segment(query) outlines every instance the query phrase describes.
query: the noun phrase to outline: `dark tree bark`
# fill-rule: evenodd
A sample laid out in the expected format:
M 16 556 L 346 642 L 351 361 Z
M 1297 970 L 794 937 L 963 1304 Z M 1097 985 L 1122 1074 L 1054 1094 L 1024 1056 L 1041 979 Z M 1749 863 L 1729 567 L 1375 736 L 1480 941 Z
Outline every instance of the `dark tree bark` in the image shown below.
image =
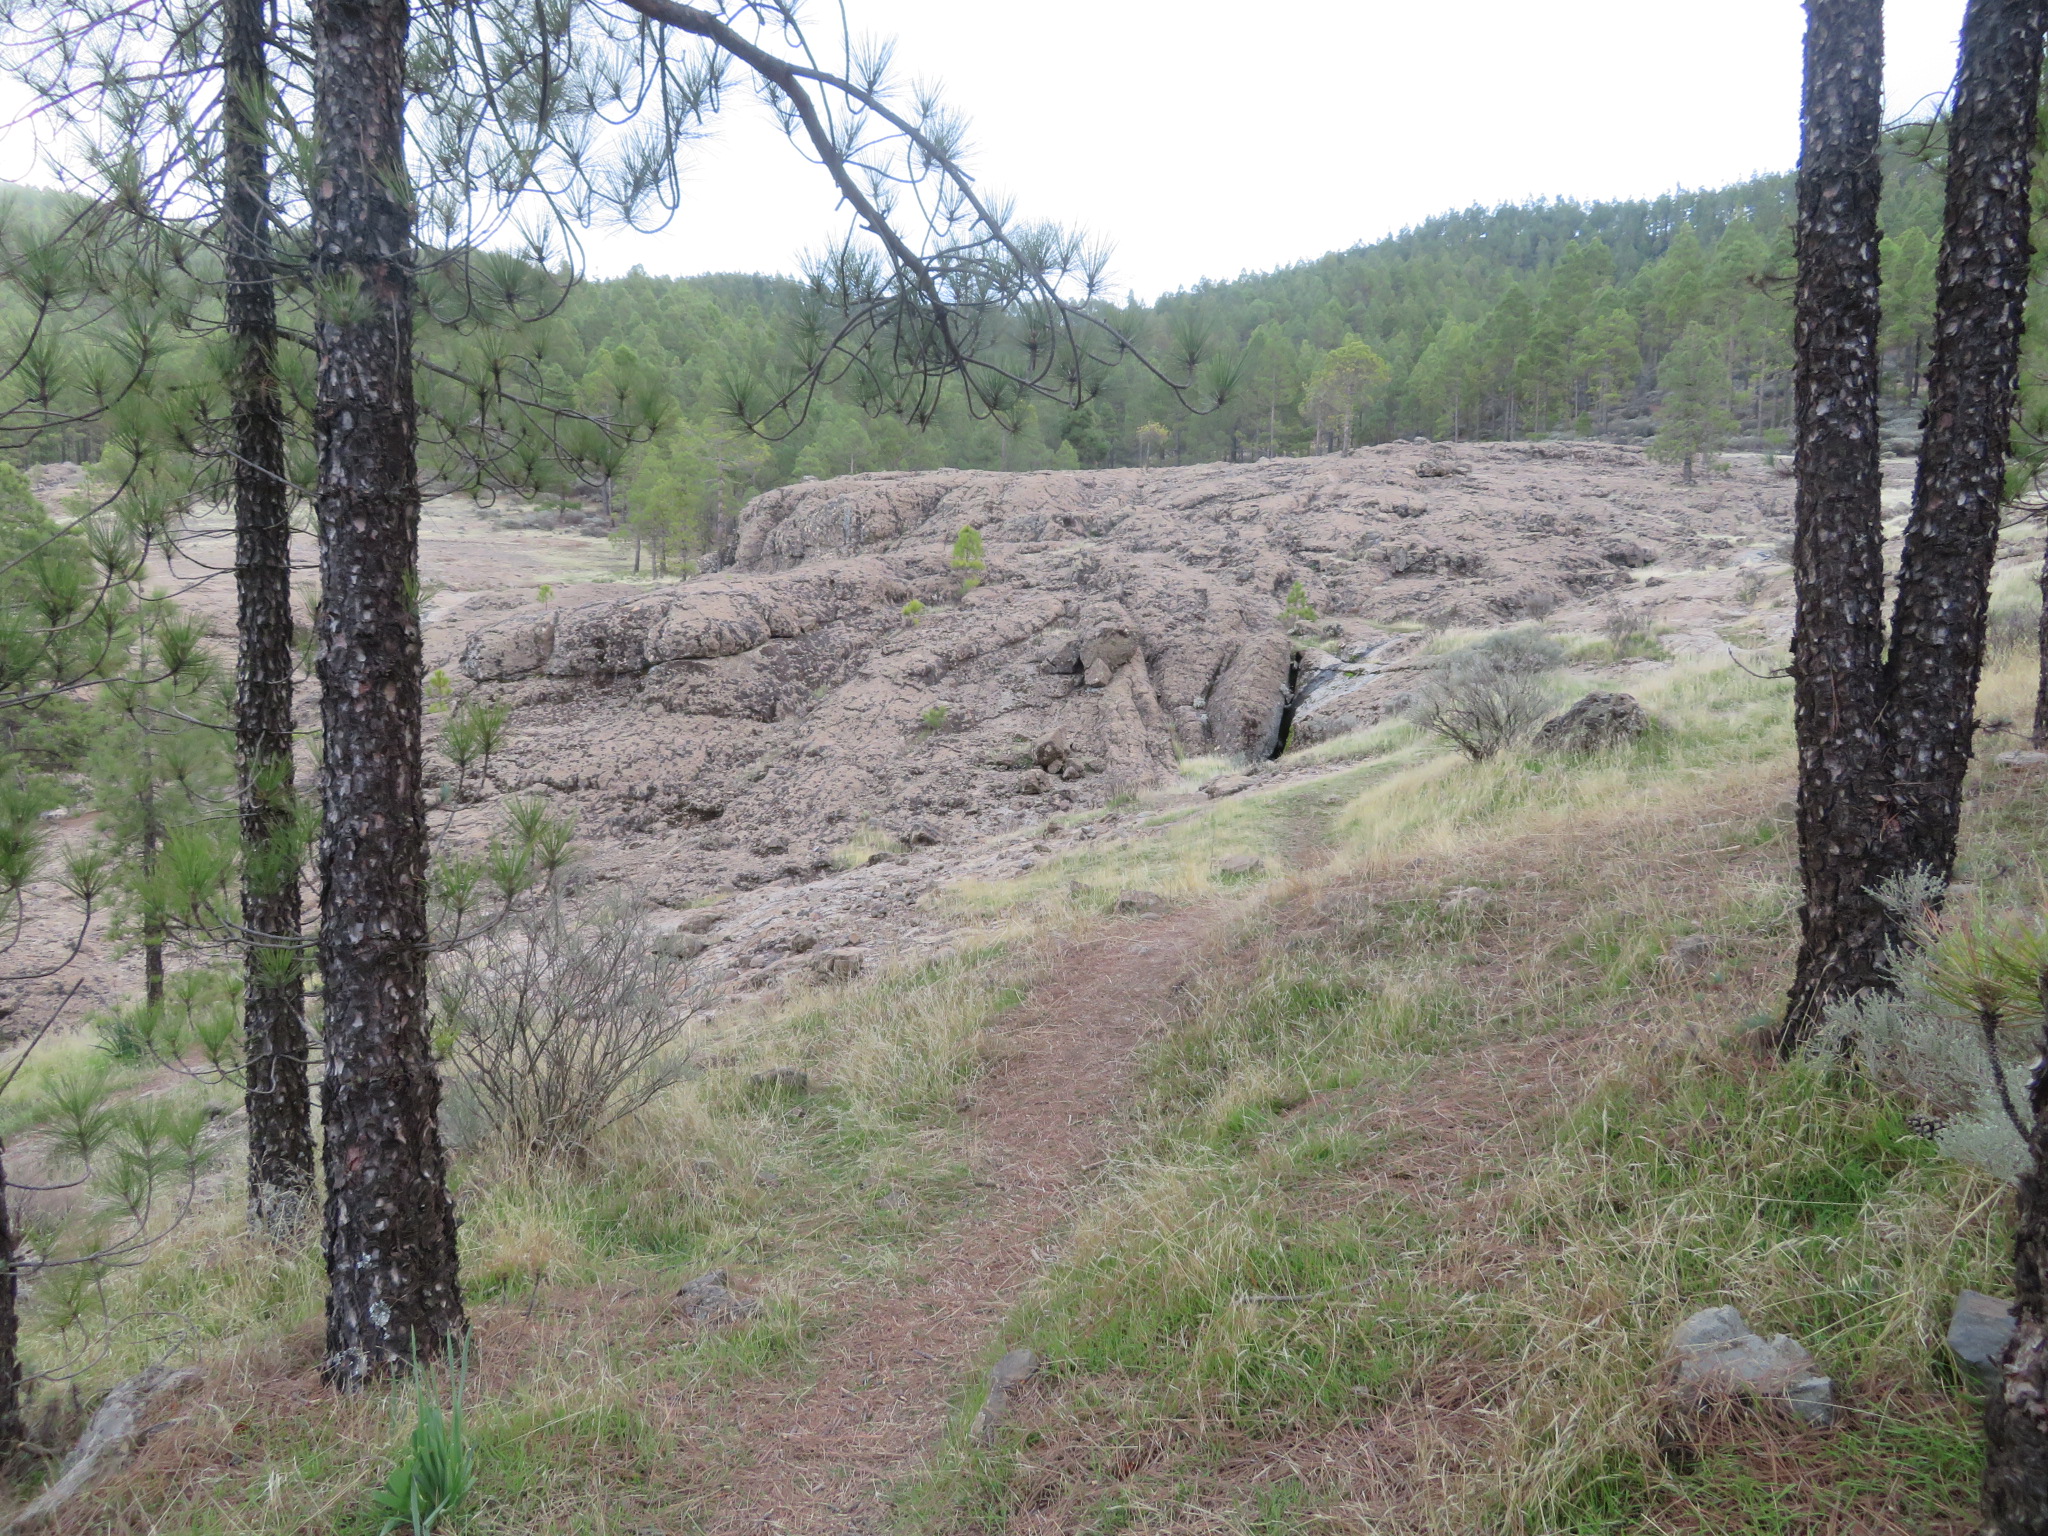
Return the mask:
M 236 353 L 233 404 L 238 650 L 236 713 L 238 792 L 243 845 L 242 916 L 250 935 L 244 958 L 245 1098 L 247 1124 L 249 1221 L 254 1230 L 282 1236 L 308 1211 L 314 1180 L 303 987 L 296 949 L 302 920 L 293 776 L 293 666 L 290 500 L 285 461 L 284 416 L 276 365 L 278 343 L 266 119 L 271 92 L 265 0 L 226 0 L 221 13 L 225 174 L 223 205 L 226 321 Z
M 1972 0 L 1966 15 L 1951 138 L 1945 229 L 1928 384 L 1928 433 L 1904 552 L 1892 668 L 1898 743 L 1893 768 L 1902 860 L 1924 864 L 1946 879 L 1953 866 L 1961 787 L 1974 729 L 1974 698 L 1982 660 L 1991 565 L 1995 555 L 2030 260 L 2030 189 L 2047 5 L 2041 0 Z M 2030 1166 L 2019 1183 L 2015 1240 L 2015 1334 L 2002 1362 L 2000 1387 L 1986 1403 L 1987 1456 L 1982 1495 L 1985 1536 L 2048 1536 L 2048 1070 L 2037 1068 L 2031 1086 Z
M 412 389 L 413 229 L 403 150 L 404 65 L 409 14 L 404 0 L 315 0 L 313 263 L 320 307 L 315 418 L 322 583 L 319 671 L 324 732 L 320 958 L 324 988 L 324 1246 L 328 1277 L 326 1378 L 345 1389 L 440 1354 L 465 1325 L 457 1274 L 456 1227 L 437 1122 L 440 1092 L 427 1029 L 425 888 L 426 842 L 421 776 L 421 640 L 417 614 L 416 414 Z
M 1798 195 L 1794 389 L 1798 471 L 1794 554 L 1797 600 L 1792 666 L 1799 759 L 1798 828 L 1803 889 L 1801 953 L 1780 1044 L 1789 1048 L 1804 1037 L 1828 999 L 1878 983 L 1889 923 L 1869 890 L 1882 876 L 1874 803 L 1882 778 L 1883 580 L 1878 415 L 1880 130 L 1883 47 L 1881 0 L 1809 0 Z
M 2048 750 L 2048 546 L 2044 546 L 2043 565 L 2036 582 L 2042 598 L 2042 610 L 2038 620 L 2036 637 L 2038 660 L 2036 697 L 2031 729 L 2031 746 L 2036 750 Z
M 1968 7 L 1951 127 L 1943 238 L 1937 277 L 1935 336 L 1928 372 L 1926 425 L 1912 513 L 1905 536 L 1885 683 L 1890 749 L 1886 861 L 1891 869 L 1925 868 L 1945 882 L 1953 872 L 1963 783 L 1973 744 L 1975 696 L 1984 654 L 1990 575 L 1998 541 L 2030 263 L 2030 195 L 2045 14 L 2044 0 L 1973 0 Z
M 18 1277 L 16 1263 L 16 1237 L 13 1229 L 4 1164 L 0 1164 L 0 1460 L 10 1456 L 20 1447 L 25 1435 L 21 1409 L 21 1369 L 18 1351 Z

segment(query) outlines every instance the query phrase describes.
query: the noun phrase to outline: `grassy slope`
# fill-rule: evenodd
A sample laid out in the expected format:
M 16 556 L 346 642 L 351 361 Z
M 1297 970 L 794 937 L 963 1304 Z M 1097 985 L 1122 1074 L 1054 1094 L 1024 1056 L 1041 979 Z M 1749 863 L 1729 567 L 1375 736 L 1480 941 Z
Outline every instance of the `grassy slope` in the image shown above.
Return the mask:
M 1137 1131 L 1064 1251 L 990 1346 L 1035 1346 L 1051 1367 L 990 1449 L 965 1440 L 977 1393 L 963 1380 L 955 1432 L 899 1502 L 909 1528 L 1489 1531 L 1963 1531 L 1975 1475 L 1973 1411 L 1936 1349 L 1955 1287 L 2001 1288 L 2002 1192 L 1905 1135 L 1896 1109 L 1815 1073 L 1759 1063 L 1735 1038 L 1781 995 L 1793 926 L 1784 685 L 1726 667 L 1678 670 L 1639 690 L 1664 727 L 1636 751 L 1593 764 L 1458 763 L 1392 728 L 1323 755 L 1348 762 L 1334 778 L 1162 814 L 1136 839 L 1087 841 L 1008 885 L 951 892 L 963 918 L 1001 918 L 1010 938 L 948 963 L 793 1007 L 706 1060 L 707 1072 L 619 1134 L 587 1167 L 536 1174 L 474 1158 L 462 1168 L 465 1258 L 480 1341 L 467 1392 L 482 1481 L 468 1533 L 688 1528 L 751 1446 L 733 1416 L 754 1381 L 799 1381 L 838 1296 L 903 1268 L 921 1229 L 972 1204 L 957 1095 L 1043 962 L 1031 936 L 1095 923 L 1118 888 L 1236 902 L 1235 923 L 1149 1062 Z M 316 1259 L 243 1240 L 229 1177 L 218 1202 L 106 1287 L 117 1330 L 94 1332 L 92 1305 L 44 1281 L 29 1305 L 38 1360 L 108 1351 L 103 1376 L 166 1350 L 210 1364 L 204 1400 L 77 1527 L 98 1530 L 120 1508 L 160 1532 L 374 1531 L 361 1512 L 411 1423 L 404 1391 L 337 1404 L 311 1385 L 320 1293 Z M 1850 1409 L 1842 1429 L 1807 1437 L 1755 1416 L 1702 1426 L 1669 1413 L 1648 1386 L 1664 1334 L 1690 1309 L 1723 1301 L 1813 1347 Z M 2037 881 L 2044 831 L 2037 789 L 1993 768 L 1972 805 L 1964 877 L 2023 893 Z M 721 1338 L 688 1336 L 661 1313 L 678 1279 L 729 1263 L 771 1301 L 762 1321 Z M 748 1070 L 793 1060 L 830 1086 L 798 1101 L 747 1087 Z M 1988 680 L 1986 713 L 2019 708 L 2028 681 L 2015 663 Z M 1263 853 L 1270 877 L 1220 885 L 1220 857 Z M 1702 970 L 1675 969 L 1668 946 L 1691 932 L 1714 941 Z

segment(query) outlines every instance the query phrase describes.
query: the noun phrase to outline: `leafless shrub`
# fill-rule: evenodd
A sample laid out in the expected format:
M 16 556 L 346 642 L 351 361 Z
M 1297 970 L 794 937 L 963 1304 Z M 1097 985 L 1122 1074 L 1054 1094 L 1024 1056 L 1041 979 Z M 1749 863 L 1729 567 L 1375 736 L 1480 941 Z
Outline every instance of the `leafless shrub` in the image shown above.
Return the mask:
M 641 909 L 617 902 L 587 917 L 571 917 L 549 908 L 506 923 L 444 958 L 435 981 L 437 1014 L 444 1041 L 458 1069 L 456 1091 L 470 1100 L 484 1135 L 536 1156 L 580 1153 L 602 1132 L 676 1081 L 686 1061 L 683 1034 L 697 1010 L 682 961 L 656 952 Z
M 1986 647 L 1990 658 L 2001 659 L 2023 655 L 2036 648 L 2039 625 L 2039 610 L 2013 609 L 1996 609 L 1990 614 L 1987 624 Z
M 1447 656 L 1415 694 L 1409 717 L 1421 728 L 1445 739 L 1474 761 L 1485 761 L 1528 736 L 1548 716 L 1550 700 L 1539 678 L 1547 668 L 1539 663 L 1540 647 L 1507 644 L 1486 648 L 1473 648 Z

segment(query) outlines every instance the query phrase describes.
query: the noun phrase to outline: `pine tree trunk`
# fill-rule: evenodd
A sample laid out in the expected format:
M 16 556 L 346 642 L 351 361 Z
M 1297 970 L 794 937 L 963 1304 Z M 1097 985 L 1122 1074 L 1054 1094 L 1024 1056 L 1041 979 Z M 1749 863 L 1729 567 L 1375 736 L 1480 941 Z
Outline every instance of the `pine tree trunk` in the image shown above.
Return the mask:
M 1799 773 L 1797 821 L 1804 900 L 1796 975 L 1779 1043 L 1788 1053 L 1805 1039 L 1829 999 L 1883 982 L 1880 964 L 1891 926 L 1870 891 L 1882 876 L 1877 797 L 1882 779 L 1881 703 L 1883 566 L 1877 421 L 1881 84 L 1883 56 L 1882 0 L 1808 0 L 1798 199 L 1794 382 L 1797 479 L 1794 550 L 1796 608 L 1792 666 Z
M 1970 0 L 1951 122 L 1943 238 L 1937 275 L 1935 339 L 1928 370 L 1927 415 L 1914 501 L 1902 551 L 1886 681 L 1887 721 L 1892 733 L 1887 861 L 1894 869 L 1924 868 L 1945 882 L 1953 872 L 1964 778 L 1971 753 L 1988 612 L 1989 579 L 1997 548 L 2030 262 L 2030 191 L 2043 37 L 2044 0 Z
M 1966 13 L 1955 106 L 1951 122 L 1947 203 L 1927 385 L 1927 426 L 1895 617 L 1892 673 L 1898 718 L 1896 759 L 1902 858 L 1926 865 L 1945 878 L 1952 870 L 1987 617 L 1989 572 L 1995 555 L 2031 250 L 2029 197 L 2047 4 L 2040 0 L 1973 0 Z M 2015 1334 L 2002 1363 L 2001 1386 L 1986 1402 L 1987 1457 L 1982 1498 L 1985 1536 L 2048 1536 L 2048 1189 L 2048 1070 L 2035 1070 L 2030 1166 L 2019 1183 L 2015 1240 Z
M 2042 610 L 2037 623 L 2037 687 L 2031 734 L 2031 744 L 2035 750 L 2048 750 L 2048 547 L 2044 547 L 2042 571 L 2036 581 L 2042 597 Z
M 21 1409 L 21 1369 L 19 1355 L 17 1244 L 13 1228 L 4 1163 L 0 1163 L 0 1461 L 12 1456 L 25 1437 Z
M 278 337 L 272 253 L 266 113 L 271 91 L 265 0 L 225 0 L 221 15 L 224 83 L 226 321 L 236 351 L 233 408 L 236 462 L 233 480 L 239 639 L 236 705 L 238 792 L 243 849 L 242 920 L 250 935 L 244 950 L 245 1099 L 248 1143 L 248 1206 L 251 1229 L 280 1237 L 294 1227 L 308 1209 L 314 1178 L 303 989 L 296 950 L 302 919 L 294 808 L 290 496 L 286 477 L 283 411 L 276 368 Z
M 161 1016 L 165 995 L 164 951 L 165 945 L 164 923 L 153 889 L 161 840 L 153 753 L 149 747 L 150 727 L 146 719 L 142 723 L 142 773 L 140 787 L 140 826 L 138 866 L 144 882 L 141 924 L 145 1003 L 153 1020 Z
M 403 153 L 406 0 L 315 0 L 313 264 L 322 286 L 315 419 L 322 582 L 320 678 L 324 734 L 320 960 L 324 987 L 324 1246 L 328 1278 L 326 1379 L 346 1389 L 442 1353 L 465 1325 L 457 1274 L 456 1225 L 437 1122 L 440 1090 L 427 1028 L 425 891 L 426 851 L 421 755 L 421 637 L 416 610 L 418 499 L 412 366 L 413 236 Z

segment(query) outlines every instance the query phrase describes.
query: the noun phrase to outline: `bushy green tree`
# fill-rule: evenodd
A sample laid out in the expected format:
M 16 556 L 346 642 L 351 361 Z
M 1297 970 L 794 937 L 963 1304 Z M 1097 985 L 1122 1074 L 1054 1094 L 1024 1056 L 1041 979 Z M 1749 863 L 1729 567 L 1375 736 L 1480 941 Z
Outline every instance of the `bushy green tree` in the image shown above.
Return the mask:
M 1728 367 L 1713 334 L 1696 322 L 1690 325 L 1659 367 L 1658 379 L 1665 396 L 1658 412 L 1658 429 L 1649 451 L 1660 462 L 1680 464 L 1685 482 L 1694 482 L 1696 461 L 1711 465 L 1737 424 L 1726 403 L 1730 387 Z

